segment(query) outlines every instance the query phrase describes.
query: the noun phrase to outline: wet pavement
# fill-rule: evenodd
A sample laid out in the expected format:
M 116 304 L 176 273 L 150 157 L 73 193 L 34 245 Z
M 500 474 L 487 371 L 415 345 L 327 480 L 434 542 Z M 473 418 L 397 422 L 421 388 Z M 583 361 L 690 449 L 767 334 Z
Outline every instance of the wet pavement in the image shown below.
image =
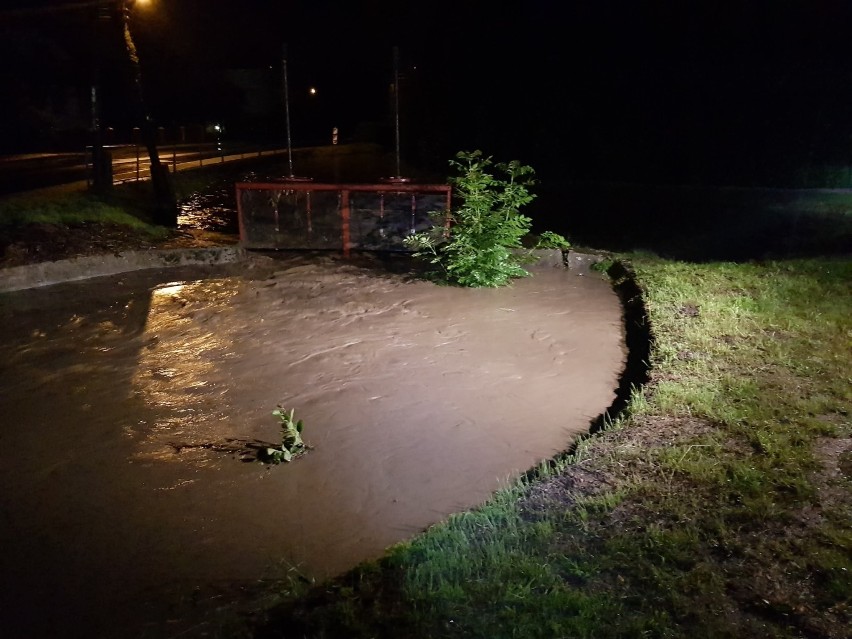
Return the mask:
M 567 447 L 612 400 L 624 359 L 620 304 L 606 281 L 594 275 L 547 268 L 505 289 L 469 290 L 437 286 L 389 272 L 379 261 L 356 264 L 324 256 L 298 255 L 228 265 L 151 270 L 0 295 L 2 385 L 0 442 L 2 495 L 2 633 L 3 637 L 161 637 L 204 627 L 190 624 L 188 611 L 211 589 L 298 574 L 319 580 L 346 570 L 454 513 L 479 504 L 508 480 Z M 291 464 L 272 467 L 242 460 L 258 442 L 274 442 L 280 433 L 271 411 L 280 403 L 305 421 L 304 438 L 314 449 Z

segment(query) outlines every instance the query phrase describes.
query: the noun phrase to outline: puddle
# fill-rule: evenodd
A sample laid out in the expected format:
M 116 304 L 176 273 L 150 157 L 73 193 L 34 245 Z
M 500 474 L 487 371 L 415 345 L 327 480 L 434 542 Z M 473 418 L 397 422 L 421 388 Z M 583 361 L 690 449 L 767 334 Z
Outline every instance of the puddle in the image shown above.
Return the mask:
M 578 277 L 564 270 L 543 271 L 504 290 L 469 290 L 440 287 L 322 257 L 262 260 L 265 277 L 242 275 L 234 264 L 204 280 L 192 269 L 148 271 L 0 296 L 2 395 L 0 401 L 2 458 L 2 609 L 31 636 L 161 636 L 178 602 L 211 585 L 281 577 L 293 566 L 306 577 L 321 579 L 341 572 L 454 513 L 481 503 L 509 478 L 564 449 L 612 401 L 624 355 L 619 302 L 607 283 L 595 276 Z M 271 412 L 277 404 L 296 409 L 312 451 L 292 464 L 272 467 L 240 462 L 237 454 L 200 445 L 277 440 L 279 427 Z

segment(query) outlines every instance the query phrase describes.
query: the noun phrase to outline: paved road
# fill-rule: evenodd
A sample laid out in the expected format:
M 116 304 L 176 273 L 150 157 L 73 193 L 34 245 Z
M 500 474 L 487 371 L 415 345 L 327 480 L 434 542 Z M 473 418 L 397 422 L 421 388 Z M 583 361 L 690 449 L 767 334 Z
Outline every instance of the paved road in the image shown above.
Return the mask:
M 67 153 L 40 153 L 0 156 L 0 194 L 9 194 L 41 188 L 78 182 L 85 183 L 89 176 L 90 157 L 85 152 Z M 169 165 L 173 171 L 190 169 L 217 163 L 285 153 L 286 149 L 274 148 L 259 149 L 243 145 L 221 146 L 210 144 L 172 145 L 159 147 L 161 161 Z M 147 153 L 144 147 L 133 145 L 107 147 L 113 158 L 113 176 L 116 183 L 150 178 L 150 168 Z
M 84 153 L 41 153 L 0 157 L 0 194 L 7 194 L 82 180 L 86 179 L 84 159 Z

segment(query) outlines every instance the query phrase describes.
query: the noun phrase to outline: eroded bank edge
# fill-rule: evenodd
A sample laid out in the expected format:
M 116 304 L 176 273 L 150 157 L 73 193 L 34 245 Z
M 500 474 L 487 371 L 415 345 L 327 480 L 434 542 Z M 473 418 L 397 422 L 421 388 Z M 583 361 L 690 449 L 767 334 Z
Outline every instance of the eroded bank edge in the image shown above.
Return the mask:
M 650 354 L 654 338 L 642 290 L 631 266 L 622 260 L 615 260 L 604 271 L 621 303 L 626 353 L 625 365 L 619 377 L 615 397 L 610 405 L 590 422 L 588 433 L 578 436 L 566 450 L 543 462 L 522 475 L 522 482 L 535 482 L 566 464 L 570 465 L 580 445 L 595 436 L 624 415 L 632 395 L 643 388 L 650 378 Z M 579 258 L 593 265 L 606 262 L 601 256 L 579 254 Z

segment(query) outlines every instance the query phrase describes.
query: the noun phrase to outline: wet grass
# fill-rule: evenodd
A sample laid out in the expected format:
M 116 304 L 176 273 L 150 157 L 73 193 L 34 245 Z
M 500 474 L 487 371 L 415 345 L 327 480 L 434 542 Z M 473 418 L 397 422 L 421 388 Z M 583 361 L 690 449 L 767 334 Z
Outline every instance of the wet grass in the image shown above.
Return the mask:
M 146 220 L 145 210 L 138 207 L 130 207 L 117 198 L 103 198 L 80 192 L 51 192 L 50 191 L 9 196 L 0 199 L 0 226 L 24 226 L 30 224 L 65 225 L 77 225 L 92 222 L 125 226 L 134 229 L 154 233 L 158 233 Z
M 635 255 L 631 259 L 654 335 L 649 384 L 633 393 L 627 413 L 602 432 L 579 443 L 571 453 L 502 491 L 482 508 L 456 516 L 392 550 L 383 561 L 361 567 L 331 583 L 289 590 L 254 633 L 258 637 L 846 637 L 850 620 L 852 546 L 849 461 L 851 442 L 852 260 L 826 259 L 739 264 L 724 263 L 688 264 Z

